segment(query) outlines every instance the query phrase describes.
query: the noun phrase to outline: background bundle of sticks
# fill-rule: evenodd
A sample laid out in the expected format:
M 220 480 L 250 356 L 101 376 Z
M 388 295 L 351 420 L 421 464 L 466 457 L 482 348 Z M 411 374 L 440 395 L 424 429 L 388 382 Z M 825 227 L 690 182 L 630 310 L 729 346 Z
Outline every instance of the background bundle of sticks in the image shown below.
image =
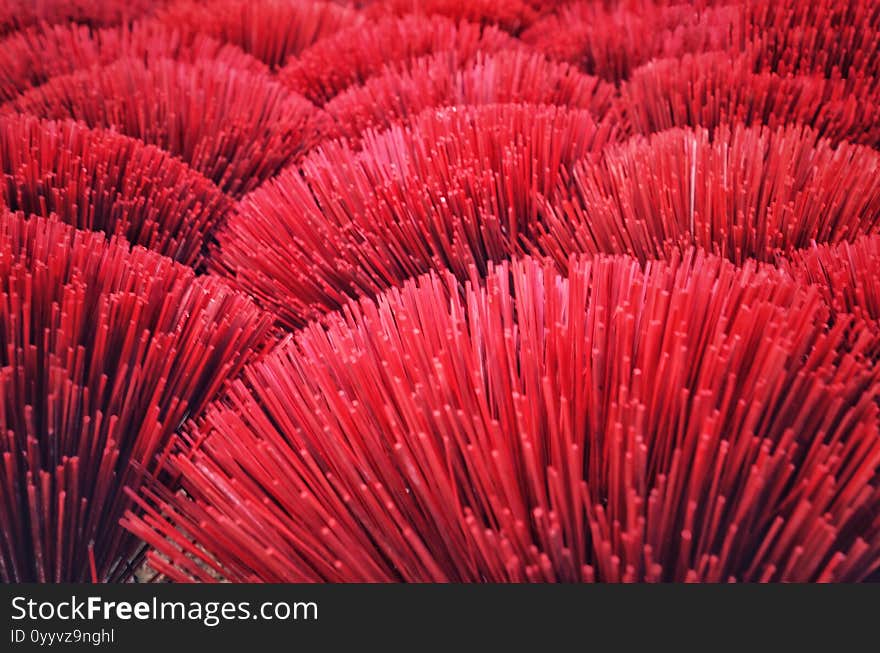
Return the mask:
M 880 566 L 880 8 L 879 0 L 89 0 L 7 0 L 0 9 L 0 579 L 7 582 L 170 580 L 188 582 L 410 581 L 459 582 L 855 581 L 870 579 Z

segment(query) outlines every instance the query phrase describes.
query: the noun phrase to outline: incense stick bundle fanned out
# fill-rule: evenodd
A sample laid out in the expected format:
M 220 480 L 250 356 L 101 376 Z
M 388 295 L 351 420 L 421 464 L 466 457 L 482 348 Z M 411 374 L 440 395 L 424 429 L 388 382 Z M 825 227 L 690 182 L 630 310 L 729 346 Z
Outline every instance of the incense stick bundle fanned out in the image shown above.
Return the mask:
M 706 581 L 859 580 L 876 568 L 880 534 L 876 472 L 880 459 L 877 404 L 866 390 L 876 383 L 878 370 L 846 342 L 843 322 L 826 329 L 828 311 L 815 288 L 804 288 L 783 273 L 751 263 L 742 268 L 688 251 L 683 258 L 645 268 L 626 258 L 573 261 L 567 278 L 531 259 L 490 269 L 485 289 L 469 286 L 460 293 L 453 280 L 429 276 L 347 310 L 323 327 L 308 327 L 268 358 L 248 368 L 223 401 L 209 408 L 189 437 L 204 444 L 195 453 L 176 457 L 171 467 L 185 478 L 188 499 L 148 489 L 142 519 L 130 515 L 126 525 L 156 547 L 150 562 L 174 579 L 211 581 L 214 573 L 238 581 Z
M 105 581 L 129 577 L 140 545 L 116 523 L 130 504 L 122 488 L 137 488 L 146 472 L 155 469 L 177 426 L 217 392 L 223 381 L 234 373 L 253 350 L 260 348 L 267 324 L 265 317 L 247 300 L 211 277 L 195 278 L 191 270 L 144 248 L 131 248 L 123 241 L 107 242 L 101 233 L 79 231 L 55 220 L 5 213 L 0 218 L 0 389 L 0 488 L 0 575 L 3 581 Z
M 11 210 L 48 217 L 52 215 L 77 228 L 103 232 L 109 236 L 118 235 L 186 264 L 198 266 L 210 235 L 232 209 L 233 202 L 207 179 L 179 160 L 153 146 L 106 130 L 91 129 L 71 121 L 49 122 L 26 116 L 0 116 L 0 171 L 5 176 L 0 186 L 0 202 Z
M 608 7 L 603 3 L 587 0 L 567 4 L 533 24 L 522 36 L 524 41 L 553 58 L 578 65 L 586 72 L 614 82 L 626 80 L 635 68 L 655 58 L 679 56 L 687 53 L 731 48 L 743 40 L 743 8 L 737 4 L 721 4 L 697 9 L 685 3 L 647 2 L 635 3 L 638 7 L 629 7 L 622 3 Z
M 123 26 L 94 29 L 80 24 L 44 25 L 36 26 L 11 34 L 0 42 L 0 98 L 4 101 L 13 99 L 26 90 L 45 83 L 54 77 L 97 66 L 107 65 L 120 59 L 137 58 L 147 62 L 153 59 L 170 58 L 180 61 L 214 60 L 234 69 L 242 69 L 257 73 L 266 71 L 266 65 L 235 45 L 221 42 L 200 32 L 192 32 L 152 19 L 145 19 Z
M 772 260 L 779 252 L 788 253 L 816 242 L 852 241 L 863 234 L 875 233 L 880 225 L 880 154 L 871 148 L 844 143 L 835 146 L 812 129 L 797 125 L 775 128 L 739 125 L 718 127 L 712 135 L 705 129 L 672 129 L 605 148 L 599 161 L 586 161 L 575 166 L 572 173 L 544 203 L 543 221 L 545 233 L 537 239 L 539 251 L 551 254 L 563 267 L 570 252 L 607 253 L 626 252 L 643 259 L 663 257 L 669 249 L 694 244 L 742 263 L 749 259 Z
M 41 0 L 37 2 L 30 0 L 7 0 L 0 9 L 0 35 L 27 28 L 39 24 L 65 24 L 74 23 L 97 27 L 118 25 L 124 21 L 153 13 L 164 0 L 105 0 L 101 2 L 85 2 L 81 0 Z
M 290 91 L 267 75 L 238 69 L 232 70 L 222 62 L 200 60 L 191 64 L 160 58 L 145 65 L 140 59 L 123 59 L 104 67 L 88 69 L 57 77 L 23 94 L 2 107 L 6 113 L 25 113 L 48 119 L 75 119 L 93 127 L 112 129 L 162 148 L 179 157 L 232 195 L 241 195 L 275 174 L 319 141 L 323 115 L 309 101 Z
M 847 321 L 853 318 L 851 336 L 854 340 L 863 339 L 872 344 L 872 360 L 880 361 L 880 236 L 875 235 L 860 238 L 851 243 L 847 242 L 836 245 L 818 245 L 799 252 L 790 259 L 780 260 L 780 265 L 801 281 L 819 287 L 826 302 L 832 308 L 832 319 Z
M 295 56 L 314 43 L 344 28 L 357 25 L 364 20 L 360 14 L 337 3 L 324 0 L 299 0 L 292 2 L 285 0 L 221 0 L 206 4 L 191 0 L 185 0 L 173 3 L 157 12 L 158 20 L 170 26 L 181 27 L 185 30 L 209 35 L 224 42 L 238 46 L 273 68 L 283 66 L 291 56 Z
M 477 54 L 472 62 L 462 66 L 448 51 L 416 59 L 407 71 L 401 72 L 390 66 L 385 72 L 339 94 L 323 107 L 339 127 L 333 133 L 355 141 L 369 129 L 383 129 L 394 124 L 407 123 L 424 110 L 431 107 L 501 103 L 549 104 L 590 110 L 597 120 L 605 118 L 615 107 L 614 87 L 592 76 L 583 74 L 568 64 L 549 61 L 541 54 L 520 50 L 511 50 L 489 55 Z
M 292 327 L 343 305 L 349 298 L 374 294 L 430 269 L 451 269 L 462 278 L 485 271 L 488 262 L 515 255 L 537 229 L 538 197 L 554 188 L 560 173 L 615 138 L 615 129 L 607 122 L 596 123 L 588 111 L 543 105 L 503 104 L 426 110 L 409 125 L 366 135 L 360 152 L 343 145 L 329 144 L 309 154 L 299 170 L 289 169 L 242 200 L 237 211 L 217 234 L 218 247 L 212 258 L 217 270 L 277 313 L 282 324 Z
M 388 67 L 405 71 L 409 62 L 421 56 L 438 52 L 449 52 L 460 62 L 465 63 L 478 52 L 494 52 L 507 49 L 524 47 L 520 42 L 501 30 L 491 26 L 484 28 L 469 22 L 457 22 L 441 16 L 405 16 L 383 19 L 342 30 L 332 36 L 317 42 L 294 59 L 279 73 L 279 79 L 292 89 L 319 104 L 323 104 L 353 84 L 362 83 Z
M 747 56 L 732 58 L 729 53 L 715 51 L 676 58 L 655 60 L 636 69 L 621 90 L 621 110 L 636 132 L 649 133 L 677 126 L 701 126 L 712 129 L 724 124 L 738 123 L 776 127 L 792 124 L 803 124 L 817 129 L 821 135 L 837 142 L 863 143 L 877 147 L 880 142 L 880 88 L 876 78 L 858 75 L 848 78 L 827 78 L 817 73 L 791 75 L 767 71 L 755 72 L 753 60 Z

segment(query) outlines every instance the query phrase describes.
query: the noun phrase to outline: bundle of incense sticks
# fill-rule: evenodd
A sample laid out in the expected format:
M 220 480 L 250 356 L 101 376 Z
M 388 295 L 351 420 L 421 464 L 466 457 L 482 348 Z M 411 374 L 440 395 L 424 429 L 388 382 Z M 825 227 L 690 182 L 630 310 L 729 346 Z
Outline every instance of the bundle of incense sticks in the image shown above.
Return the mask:
M 11 1 L 0 14 L 0 581 L 415 581 L 450 582 L 860 581 L 876 576 L 880 563 L 880 7 L 875 0 L 229 0 Z

